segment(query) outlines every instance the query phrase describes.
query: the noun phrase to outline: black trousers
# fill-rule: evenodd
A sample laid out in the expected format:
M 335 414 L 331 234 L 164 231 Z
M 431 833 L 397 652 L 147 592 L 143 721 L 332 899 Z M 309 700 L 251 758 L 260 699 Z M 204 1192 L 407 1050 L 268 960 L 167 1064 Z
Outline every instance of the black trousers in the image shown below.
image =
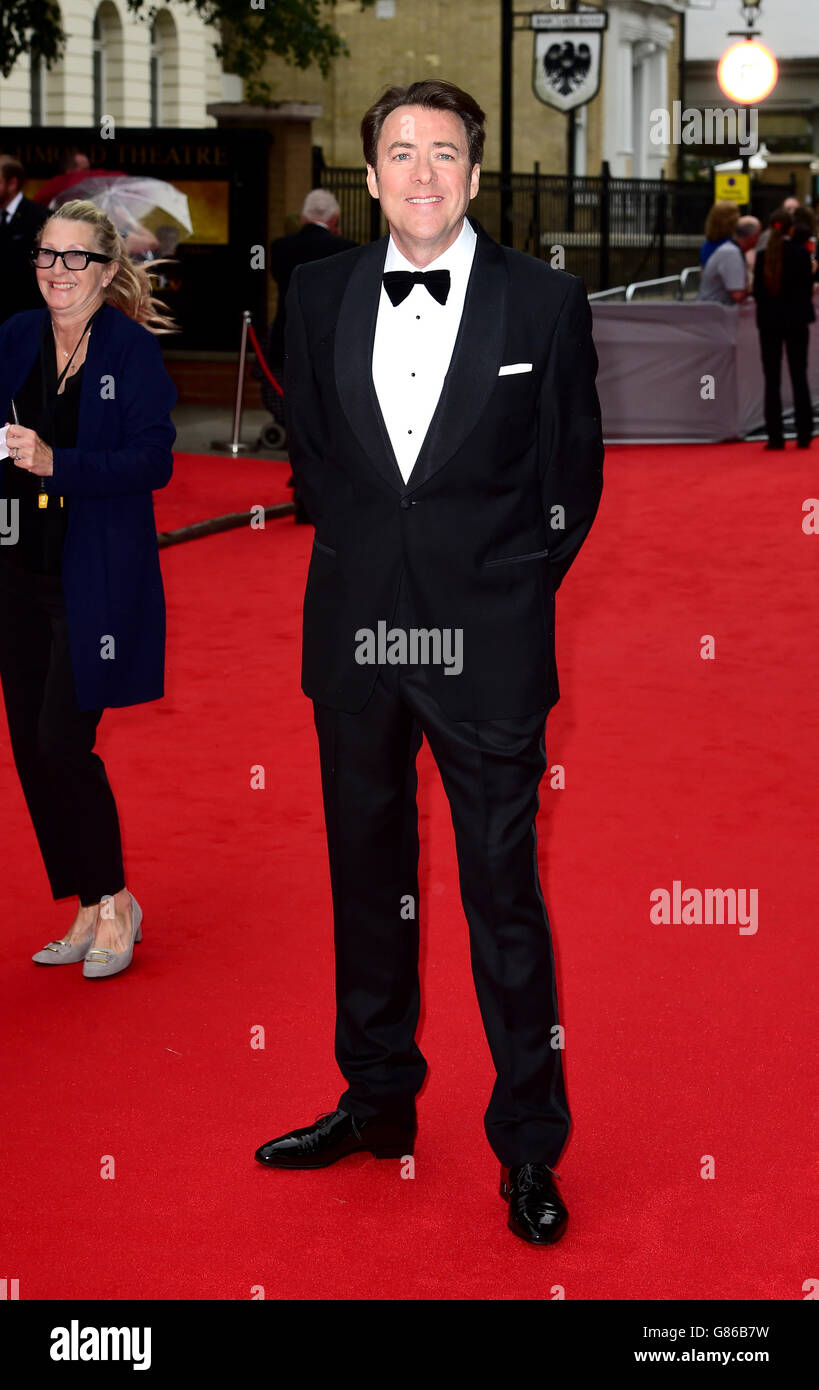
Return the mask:
M 780 384 L 783 346 L 787 357 L 792 386 L 795 422 L 798 444 L 810 443 L 813 431 L 813 413 L 807 371 L 809 324 L 798 324 L 787 328 L 773 324 L 760 328 L 760 344 L 765 383 L 765 421 L 769 442 L 782 443 L 784 438 Z
M 102 760 L 93 752 L 101 711 L 79 711 L 71 665 L 64 601 L 59 577 L 29 573 L 0 562 L 0 674 L 14 759 L 55 900 L 77 894 L 83 906 L 94 905 L 106 894 L 114 895 L 125 887 L 118 813 Z
M 472 970 L 485 1031 L 497 1077 L 483 1120 L 488 1141 L 501 1163 L 544 1162 L 554 1167 L 569 1135 L 570 1119 L 562 1072 L 554 964 L 549 924 L 538 876 L 535 823 L 539 783 L 547 764 L 544 742 L 545 711 L 522 718 L 472 722 L 452 721 L 430 695 L 424 666 L 383 667 L 365 709 L 353 715 L 314 702 L 333 897 L 336 974 L 335 1057 L 348 1085 L 337 1106 L 360 1117 L 411 1110 L 428 1068 L 415 1040 L 420 1005 L 417 786 L 415 759 L 425 734 L 438 767 L 450 805 L 456 841 L 462 901 L 469 929 Z M 401 587 L 394 625 L 414 626 Z

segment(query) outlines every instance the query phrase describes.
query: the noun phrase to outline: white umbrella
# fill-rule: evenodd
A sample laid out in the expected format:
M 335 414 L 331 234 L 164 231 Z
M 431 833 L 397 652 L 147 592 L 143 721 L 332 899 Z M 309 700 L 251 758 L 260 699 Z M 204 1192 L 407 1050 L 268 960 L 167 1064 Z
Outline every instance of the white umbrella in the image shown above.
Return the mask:
M 147 177 L 112 175 L 90 177 L 57 194 L 51 201 L 50 207 L 55 208 L 67 201 L 78 199 L 90 201 L 108 213 L 135 258 L 150 257 L 160 244 L 152 233 L 162 230 L 162 254 L 171 254 L 179 240 L 194 233 L 187 197 L 173 185 L 165 181 Z

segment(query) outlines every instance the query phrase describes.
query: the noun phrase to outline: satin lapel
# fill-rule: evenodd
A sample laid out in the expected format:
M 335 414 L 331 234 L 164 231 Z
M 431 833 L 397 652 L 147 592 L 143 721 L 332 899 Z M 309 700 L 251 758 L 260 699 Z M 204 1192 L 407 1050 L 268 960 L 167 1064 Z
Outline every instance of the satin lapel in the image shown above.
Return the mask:
M 424 483 L 447 463 L 475 427 L 490 394 L 496 385 L 504 345 L 508 274 L 502 249 L 477 225 L 478 237 L 458 335 L 439 401 L 407 485 L 408 492 Z
M 372 357 L 383 270 L 389 238 L 385 237 L 372 245 L 358 261 L 348 282 L 342 301 L 336 328 L 334 351 L 334 365 L 337 388 L 342 407 L 352 430 L 380 475 L 397 491 L 404 492 L 404 484 L 381 413 L 372 377 Z

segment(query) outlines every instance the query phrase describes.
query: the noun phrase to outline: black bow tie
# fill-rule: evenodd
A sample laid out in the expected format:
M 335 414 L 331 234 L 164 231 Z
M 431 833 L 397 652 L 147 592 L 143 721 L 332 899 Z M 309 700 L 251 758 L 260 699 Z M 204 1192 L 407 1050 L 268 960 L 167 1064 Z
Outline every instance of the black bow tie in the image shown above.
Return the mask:
M 402 302 L 410 293 L 415 284 L 424 285 L 436 301 L 443 305 L 446 303 L 450 287 L 450 270 L 442 269 L 425 272 L 396 271 L 384 273 L 383 284 L 391 301 L 394 306 Z

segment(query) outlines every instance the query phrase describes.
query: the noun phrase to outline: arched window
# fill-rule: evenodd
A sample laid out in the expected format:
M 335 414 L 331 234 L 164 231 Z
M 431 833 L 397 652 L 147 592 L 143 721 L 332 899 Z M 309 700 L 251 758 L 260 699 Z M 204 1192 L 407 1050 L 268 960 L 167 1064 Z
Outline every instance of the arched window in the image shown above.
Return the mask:
M 155 19 L 151 27 L 150 66 L 150 122 L 152 127 L 158 127 L 161 123 L 161 46 L 158 33 L 158 26 Z
M 98 7 L 94 17 L 92 35 L 94 114 L 94 123 L 98 125 L 104 115 L 110 114 L 116 119 L 121 119 L 124 106 L 124 84 L 125 55 L 123 26 L 118 7 L 110 0 L 104 0 Z
M 179 71 L 179 53 L 177 28 L 174 18 L 167 9 L 162 9 L 155 17 L 151 30 L 150 76 L 151 82 L 151 126 L 175 125 L 178 121 Z
M 101 36 L 101 24 L 98 10 L 93 19 L 92 38 L 93 86 L 93 120 L 96 125 L 100 124 L 103 113 L 105 89 L 104 70 L 104 54 Z
M 42 58 L 33 55 L 30 59 L 30 122 L 32 126 L 40 126 L 44 124 L 44 66 Z

